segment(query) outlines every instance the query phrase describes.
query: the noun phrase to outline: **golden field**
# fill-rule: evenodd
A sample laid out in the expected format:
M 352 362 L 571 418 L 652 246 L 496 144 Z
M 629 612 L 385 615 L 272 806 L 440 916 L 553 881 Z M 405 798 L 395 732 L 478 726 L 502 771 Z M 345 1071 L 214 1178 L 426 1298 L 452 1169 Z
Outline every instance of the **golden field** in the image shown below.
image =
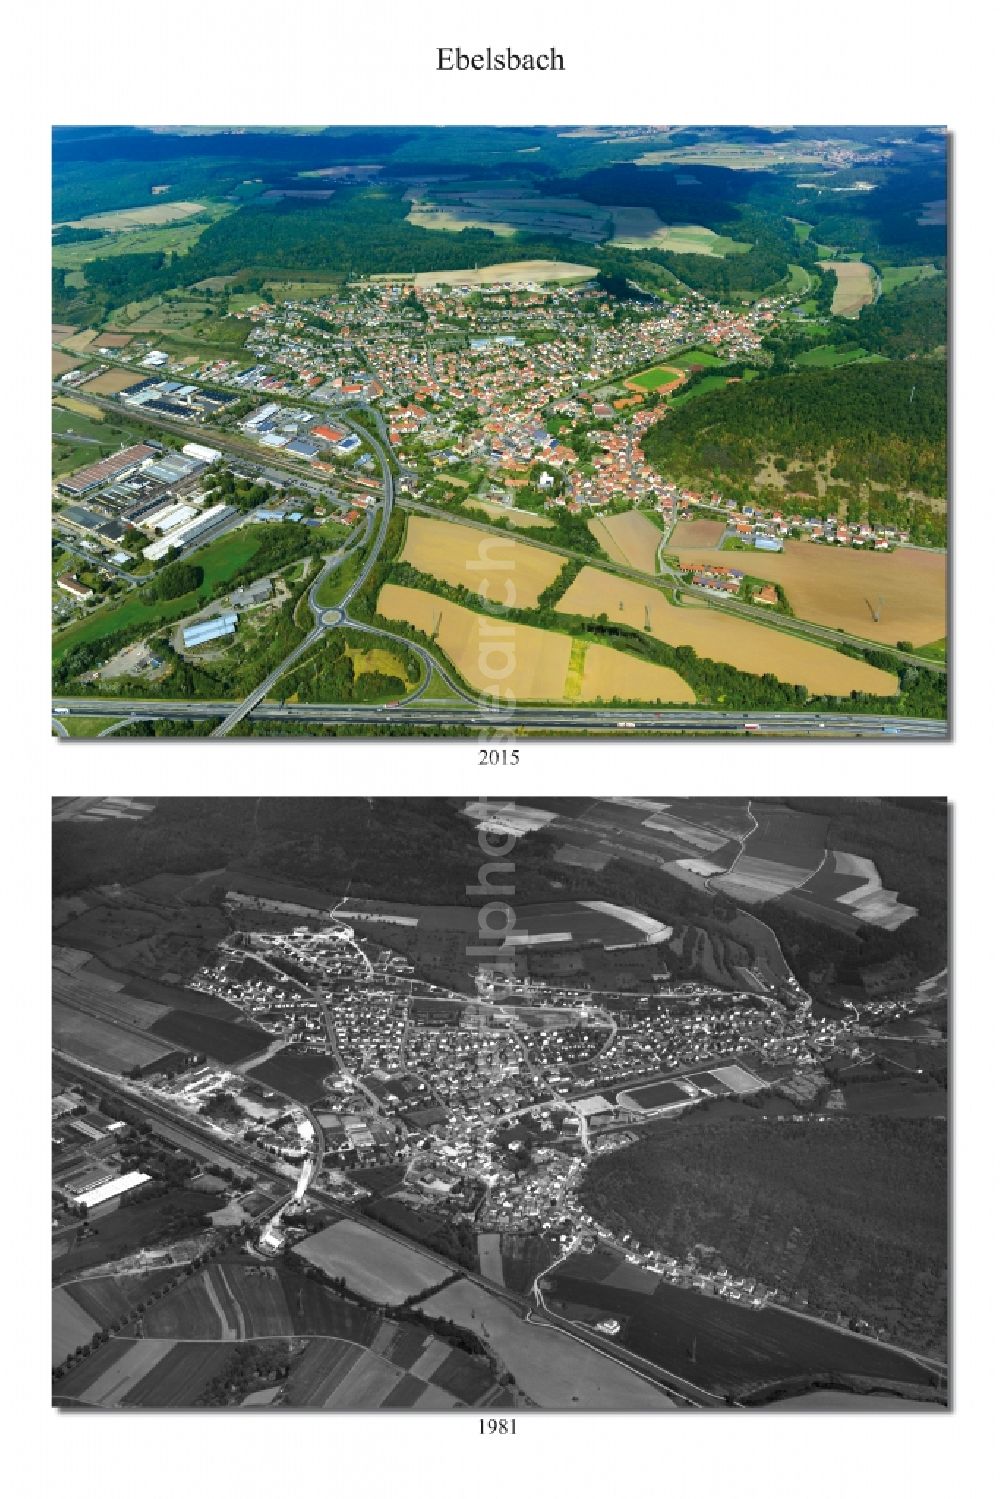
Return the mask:
M 813 694 L 847 695 L 854 689 L 888 697 L 898 691 L 897 677 L 830 649 L 706 607 L 675 607 L 656 589 L 586 567 L 578 575 L 555 608 L 559 611 L 593 618 L 604 612 L 610 620 L 643 631 L 648 610 L 650 630 L 654 637 L 674 646 L 689 645 L 700 655 L 756 675 L 772 673 L 786 683 L 805 686 Z
M 655 663 L 645 662 L 603 645 L 591 644 L 586 647 L 580 699 L 586 702 L 609 702 L 617 698 L 635 702 L 660 703 L 695 703 L 696 695 L 690 685 L 673 670 Z
M 508 262 L 504 264 L 448 271 L 430 271 L 417 273 L 414 278 L 415 286 L 422 287 L 438 284 L 453 285 L 519 284 L 584 280 L 597 274 L 596 267 L 575 263 L 540 259 Z
M 119 369 L 108 369 L 95 377 L 81 382 L 81 388 L 85 388 L 88 393 L 103 395 L 114 394 L 140 384 L 145 377 L 138 372 Z
M 588 528 L 611 561 L 645 572 L 655 573 L 657 550 L 663 532 L 645 515 L 636 509 L 617 514 L 597 517 L 588 522 Z
M 823 261 L 821 269 L 834 271 L 838 279 L 831 310 L 833 314 L 848 317 L 857 315 L 862 307 L 871 303 L 874 299 L 873 273 L 870 266 L 860 261 Z
M 710 519 L 689 520 L 678 521 L 671 534 L 668 545 L 671 552 L 682 552 L 700 548 L 717 548 L 723 537 L 726 529 L 724 522 Z
M 431 593 L 389 583 L 382 587 L 377 602 L 378 613 L 387 620 L 402 620 L 435 640 L 469 685 L 476 691 L 509 693 L 517 700 L 558 700 L 563 697 L 571 646 L 570 637 L 477 613 Z
M 490 601 L 507 607 L 530 608 L 536 606 L 539 594 L 557 578 L 564 564 L 563 558 L 500 532 L 491 533 L 458 523 L 411 514 L 408 520 L 405 545 L 400 558 L 421 571 L 450 584 L 464 587 Z
M 947 557 L 943 554 L 899 547 L 894 552 L 875 552 L 811 542 L 789 541 L 781 553 L 725 554 L 700 548 L 682 550 L 676 541 L 678 526 L 670 545 L 685 567 L 706 564 L 730 565 L 781 585 L 796 616 L 881 643 L 895 645 L 900 639 L 921 646 L 941 639 L 947 634 Z

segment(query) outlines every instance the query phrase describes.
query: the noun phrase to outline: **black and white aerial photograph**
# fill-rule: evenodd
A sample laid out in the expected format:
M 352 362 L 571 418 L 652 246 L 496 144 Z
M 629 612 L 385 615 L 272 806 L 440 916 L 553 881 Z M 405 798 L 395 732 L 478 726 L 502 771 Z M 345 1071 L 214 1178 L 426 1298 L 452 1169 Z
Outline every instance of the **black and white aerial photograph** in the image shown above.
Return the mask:
M 940 1412 L 949 1408 L 948 802 L 936 798 L 676 797 L 609 798 L 55 797 L 52 803 L 52 1404 L 65 1410 L 474 1411 L 486 1430 L 504 1432 L 527 1412 Z

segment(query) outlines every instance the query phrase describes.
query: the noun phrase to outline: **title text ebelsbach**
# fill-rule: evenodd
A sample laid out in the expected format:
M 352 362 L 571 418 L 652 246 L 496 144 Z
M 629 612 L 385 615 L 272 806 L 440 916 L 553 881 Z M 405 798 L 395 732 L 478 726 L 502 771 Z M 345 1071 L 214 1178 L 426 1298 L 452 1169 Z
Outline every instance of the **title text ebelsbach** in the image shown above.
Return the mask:
M 547 51 L 539 54 L 519 53 L 510 48 L 501 51 L 488 48 L 484 52 L 468 53 L 457 47 L 439 47 L 437 51 L 437 71 L 565 71 L 564 56 L 552 47 Z

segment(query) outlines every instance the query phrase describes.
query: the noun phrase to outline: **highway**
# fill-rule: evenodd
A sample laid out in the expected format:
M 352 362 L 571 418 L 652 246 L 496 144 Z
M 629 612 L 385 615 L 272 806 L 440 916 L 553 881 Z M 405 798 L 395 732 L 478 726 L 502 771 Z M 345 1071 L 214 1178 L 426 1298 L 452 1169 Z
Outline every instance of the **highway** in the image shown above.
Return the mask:
M 759 726 L 760 733 L 816 738 L 877 738 L 893 736 L 937 740 L 947 738 L 948 725 L 941 720 L 858 714 L 824 715 L 787 712 L 741 713 L 709 709 L 641 709 L 532 707 L 520 706 L 498 710 L 476 704 L 470 713 L 460 705 L 452 708 L 423 704 L 418 692 L 394 705 L 268 704 L 259 702 L 239 715 L 253 722 L 427 726 L 468 726 L 493 733 L 518 730 L 609 733 L 625 729 L 643 733 L 708 733 L 754 735 L 759 731 L 745 727 L 749 722 Z M 201 720 L 231 717 L 235 709 L 246 706 L 225 701 L 203 702 L 145 699 L 60 697 L 52 701 L 63 717 L 121 717 L 122 721 Z M 314 630 L 299 649 L 304 649 L 323 633 Z

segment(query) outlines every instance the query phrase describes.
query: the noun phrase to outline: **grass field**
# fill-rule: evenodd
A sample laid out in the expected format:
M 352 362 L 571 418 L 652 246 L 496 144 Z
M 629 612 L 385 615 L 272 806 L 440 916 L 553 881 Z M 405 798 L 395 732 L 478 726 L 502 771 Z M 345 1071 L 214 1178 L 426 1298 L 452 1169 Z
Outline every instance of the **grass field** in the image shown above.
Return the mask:
M 795 1374 L 848 1373 L 930 1384 L 933 1377 L 912 1360 L 878 1344 L 773 1308 L 751 1309 L 663 1282 L 652 1294 L 575 1277 L 575 1266 L 586 1261 L 581 1257 L 554 1273 L 554 1291 L 546 1298 L 558 1308 L 561 1301 L 596 1316 L 617 1316 L 623 1323 L 621 1344 L 666 1370 L 670 1370 L 716 1392 L 739 1391 Z M 692 1364 L 690 1354 L 693 1339 L 697 1339 L 697 1362 Z
M 947 628 L 947 556 L 908 547 L 889 552 L 864 551 L 789 540 L 781 553 L 754 552 L 752 567 L 754 574 L 781 585 L 796 616 L 889 645 L 903 639 L 921 647 L 941 640 Z M 675 532 L 670 544 L 685 568 L 718 562 L 718 554 L 699 548 L 681 550 Z
M 78 1347 L 89 1343 L 94 1332 L 98 1330 L 100 1324 L 62 1288 L 56 1288 L 52 1294 L 52 1365 L 57 1365 Z
M 795 264 L 790 264 L 788 270 L 788 294 L 795 296 L 800 295 L 808 290 L 812 282 L 812 278 L 809 272 L 805 267 Z
M 217 585 L 227 579 L 252 558 L 258 547 L 258 533 L 247 527 L 227 534 L 198 552 L 197 563 L 203 569 L 204 577 L 199 589 L 170 601 L 151 603 L 146 601 L 137 589 L 125 598 L 117 600 L 59 632 L 53 638 L 53 657 L 56 662 L 72 647 L 126 631 L 135 639 L 195 611 L 210 598 Z
M 54 1046 L 86 1062 L 112 1072 L 120 1073 L 137 1064 L 144 1065 L 165 1055 L 173 1048 L 150 1037 L 125 1030 L 111 1022 L 101 1020 L 55 1001 L 52 1006 L 52 1041 Z
M 681 406 L 691 400 L 698 399 L 709 393 L 724 388 L 734 377 L 727 375 L 720 374 L 708 376 L 689 389 L 683 389 L 669 398 L 671 406 Z
M 414 279 L 417 286 L 424 287 L 438 284 L 453 285 L 527 284 L 537 282 L 569 282 L 589 279 L 597 274 L 595 267 L 577 263 L 540 259 L 509 262 L 504 264 L 449 271 L 431 271 L 417 273 Z
M 698 654 L 757 675 L 771 672 L 784 682 L 803 685 L 814 693 L 847 694 L 856 689 L 882 695 L 894 695 L 899 687 L 895 676 L 821 646 L 706 608 L 674 608 L 660 591 L 585 566 L 555 608 L 560 611 L 593 618 L 604 612 L 610 620 L 644 631 L 647 611 L 652 635 L 670 645 L 690 645 Z
M 700 368 L 712 370 L 727 368 L 730 362 L 716 354 L 711 350 L 700 348 L 695 348 L 684 352 L 678 355 L 671 355 L 671 364 L 681 369 Z
M 845 348 L 833 345 L 819 345 L 796 356 L 795 365 L 806 368 L 832 368 L 855 362 L 868 357 L 865 350 L 859 347 Z
M 485 1338 L 522 1391 L 541 1408 L 556 1410 L 672 1410 L 671 1399 L 624 1367 L 552 1329 L 528 1322 L 514 1309 L 475 1284 L 463 1279 L 437 1293 L 422 1305 L 428 1315 L 445 1317 Z
M 504 519 L 511 525 L 518 529 L 527 529 L 534 528 L 551 529 L 555 523 L 548 517 L 532 512 L 477 499 L 468 499 L 463 502 L 463 508 L 480 512 L 494 519 Z
M 427 574 L 478 593 L 485 599 L 511 607 L 534 608 L 540 594 L 557 578 L 564 564 L 559 556 L 498 532 L 494 534 L 453 522 L 413 515 L 408 518 L 405 546 L 400 558 Z
M 835 271 L 837 278 L 837 287 L 835 291 L 831 310 L 835 316 L 855 317 L 862 307 L 871 303 L 874 298 L 874 276 L 871 267 L 861 261 L 842 260 L 838 261 L 831 260 L 824 263 L 824 269 Z
M 611 207 L 614 226 L 612 244 L 631 249 L 653 249 L 681 254 L 702 254 L 716 257 L 744 253 L 751 248 L 750 243 L 738 241 L 696 224 L 664 224 L 653 209 L 638 207 Z
M 656 572 L 657 552 L 663 534 L 659 526 L 639 510 L 630 510 L 618 514 L 596 517 L 588 522 L 588 529 L 611 560 L 651 574 Z
M 120 719 L 113 717 L 103 718 L 76 718 L 70 717 L 62 720 L 62 726 L 71 738 L 97 738 L 104 729 L 108 729 Z
M 935 266 L 923 264 L 916 264 L 908 266 L 885 267 L 881 274 L 883 295 L 890 294 L 901 286 L 920 279 L 941 274 Z
M 351 1220 L 342 1220 L 303 1241 L 295 1252 L 331 1276 L 344 1276 L 349 1287 L 371 1300 L 384 1304 L 396 1304 L 415 1292 L 428 1289 L 443 1280 L 448 1272 L 446 1267 L 416 1250 Z
M 307 1104 L 322 1095 L 322 1079 L 338 1070 L 332 1057 L 323 1054 L 295 1052 L 287 1048 L 272 1057 L 252 1071 L 250 1075 L 265 1085 L 274 1088 Z

